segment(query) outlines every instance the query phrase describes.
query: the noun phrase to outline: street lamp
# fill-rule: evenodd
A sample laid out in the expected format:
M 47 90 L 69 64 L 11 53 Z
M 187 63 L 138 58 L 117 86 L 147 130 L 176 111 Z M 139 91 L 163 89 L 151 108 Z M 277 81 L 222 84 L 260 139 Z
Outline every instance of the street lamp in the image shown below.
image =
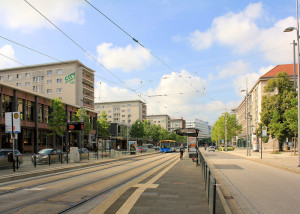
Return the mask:
M 299 125 L 300 119 L 300 102 L 299 89 L 300 77 L 299 73 L 300 69 L 300 64 L 299 53 L 300 55 L 299 48 L 299 27 L 298 10 L 298 0 L 297 3 L 297 28 L 293 27 L 289 27 L 284 30 L 284 32 L 290 32 L 295 30 L 296 31 L 297 41 L 297 49 L 298 67 L 298 141 L 298 167 L 300 167 L 300 146 L 299 142 L 300 130 L 300 123 Z

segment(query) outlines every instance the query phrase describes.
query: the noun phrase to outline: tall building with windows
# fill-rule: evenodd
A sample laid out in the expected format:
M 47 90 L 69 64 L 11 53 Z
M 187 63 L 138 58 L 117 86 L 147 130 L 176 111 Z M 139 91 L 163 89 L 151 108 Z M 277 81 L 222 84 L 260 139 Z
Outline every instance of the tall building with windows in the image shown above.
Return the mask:
M 29 90 L 50 98 L 60 98 L 64 102 L 83 107 L 90 110 L 94 109 L 94 75 L 95 71 L 87 67 L 77 60 L 70 61 L 67 61 L 54 63 L 50 63 L 3 69 L 0 70 L 0 82 L 4 82 L 16 86 L 21 89 Z
M 170 131 L 173 131 L 177 129 L 184 128 L 186 127 L 186 121 L 184 119 L 180 118 L 181 119 L 170 119 Z
M 125 101 L 105 102 L 101 102 L 95 103 L 95 110 L 98 114 L 98 118 L 104 110 L 107 113 L 108 117 L 108 122 L 114 123 L 125 124 L 130 124 L 134 123 L 138 119 L 142 121 L 146 119 L 146 114 L 147 110 L 146 105 L 145 103 L 139 100 L 134 100 L 130 101 Z
M 150 124 L 160 125 L 163 128 L 169 131 L 170 131 L 170 117 L 167 115 L 147 115 L 146 119 L 150 121 Z
M 211 129 L 209 124 L 208 123 L 208 122 L 197 119 L 196 119 L 192 121 L 186 121 L 186 128 L 194 128 L 200 130 L 198 134 L 198 138 L 203 139 L 211 137 Z

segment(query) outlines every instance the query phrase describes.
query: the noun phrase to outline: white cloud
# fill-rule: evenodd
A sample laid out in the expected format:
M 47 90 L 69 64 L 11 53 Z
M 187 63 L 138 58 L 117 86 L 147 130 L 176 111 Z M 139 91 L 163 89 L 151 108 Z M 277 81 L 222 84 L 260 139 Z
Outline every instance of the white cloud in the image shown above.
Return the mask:
M 221 78 L 221 79 L 230 77 L 235 76 L 239 76 L 245 74 L 249 71 L 249 65 L 245 63 L 241 60 L 239 60 L 234 62 L 233 62 L 229 64 L 229 66 L 223 69 L 219 72 L 219 78 Z
M 213 20 L 210 28 L 202 32 L 198 30 L 192 33 L 186 38 L 194 49 L 199 50 L 204 50 L 209 48 L 215 43 L 226 46 L 231 47 L 234 53 L 240 54 L 244 54 L 250 51 L 257 52 L 263 52 L 263 56 L 271 62 L 276 64 L 285 63 L 291 59 L 292 59 L 292 47 L 288 46 L 296 37 L 295 33 L 283 33 L 283 30 L 287 27 L 296 25 L 296 20 L 292 16 L 278 21 L 270 28 L 258 28 L 258 22 L 262 20 L 262 16 L 265 12 L 263 9 L 262 3 L 250 3 L 244 10 L 238 13 L 229 12 L 223 16 L 218 17 Z M 281 46 L 280 51 L 273 51 L 280 46 Z
M 102 62 L 106 68 L 111 69 L 121 69 L 126 72 L 133 70 L 140 70 L 147 66 L 151 63 L 152 59 L 150 53 L 143 48 L 139 46 L 134 47 L 131 45 L 126 46 L 125 48 L 117 47 L 113 47 L 113 43 L 102 43 L 101 45 L 97 46 L 97 48 L 98 60 Z
M 10 67 L 19 66 L 19 64 L 12 60 L 16 60 L 17 62 L 17 58 L 15 56 L 15 52 L 12 46 L 10 45 L 4 45 L 4 46 L 0 48 L 0 68 L 5 68 Z
M 33 29 L 44 27 L 50 25 L 46 20 L 24 1 L 16 0 L 0 0 L 1 7 L 0 8 L 0 13 L 1 25 L 13 29 L 20 29 L 24 31 L 29 31 Z M 29 3 L 42 13 L 48 18 L 55 23 L 60 22 L 70 22 L 80 24 L 84 23 L 84 13 L 81 7 L 86 4 L 84 1 L 78 0 L 53 0 L 49 1 L 41 0 L 28 0 Z

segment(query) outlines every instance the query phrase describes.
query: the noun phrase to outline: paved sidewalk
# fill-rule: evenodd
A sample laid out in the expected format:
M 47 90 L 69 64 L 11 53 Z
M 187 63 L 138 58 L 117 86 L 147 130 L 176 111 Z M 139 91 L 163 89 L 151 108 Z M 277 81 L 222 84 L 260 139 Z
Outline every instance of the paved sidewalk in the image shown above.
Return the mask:
M 205 191 L 201 173 L 201 166 L 197 167 L 195 162 L 188 158 L 186 153 L 183 160 L 181 160 L 173 166 L 164 174 L 160 177 L 158 175 L 161 171 L 147 178 L 138 184 L 130 188 L 125 192 L 104 212 L 105 214 L 122 213 L 122 206 L 130 202 L 131 197 L 138 193 L 140 194 L 136 202 L 130 210 L 129 214 L 140 214 L 138 213 L 148 214 L 152 213 L 159 214 L 181 214 L 186 213 L 191 214 L 195 213 L 207 214 L 211 213 L 208 203 L 207 195 Z M 217 195 L 217 213 L 222 214 L 225 212 Z M 144 185 L 147 185 L 152 179 L 154 184 L 148 184 L 148 188 L 146 188 L 141 192 L 140 188 Z M 97 213 L 100 210 L 96 208 L 93 213 Z M 159 177 L 156 181 L 154 177 Z
M 228 155 L 229 154 L 249 159 L 260 163 L 269 165 L 275 167 L 281 168 L 284 169 L 298 173 L 300 173 L 300 167 L 298 167 L 299 162 L 298 155 L 298 151 L 296 155 L 295 156 L 293 152 L 287 151 L 283 151 L 279 153 L 281 154 L 272 154 L 274 150 L 263 150 L 262 155 L 262 160 L 261 157 L 261 152 L 257 152 L 251 151 L 250 156 L 247 156 L 247 150 L 243 148 L 243 149 L 238 148 L 233 151 L 228 151 Z

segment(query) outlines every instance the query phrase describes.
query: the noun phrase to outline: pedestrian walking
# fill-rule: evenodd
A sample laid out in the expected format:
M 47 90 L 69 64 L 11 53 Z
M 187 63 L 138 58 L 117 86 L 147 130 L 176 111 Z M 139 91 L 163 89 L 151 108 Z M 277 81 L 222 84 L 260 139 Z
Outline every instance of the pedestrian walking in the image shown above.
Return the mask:
M 118 144 L 117 149 L 119 152 L 120 150 L 120 146 Z
M 183 159 L 183 155 L 184 149 L 183 144 L 181 144 L 180 149 L 180 159 L 182 160 Z

